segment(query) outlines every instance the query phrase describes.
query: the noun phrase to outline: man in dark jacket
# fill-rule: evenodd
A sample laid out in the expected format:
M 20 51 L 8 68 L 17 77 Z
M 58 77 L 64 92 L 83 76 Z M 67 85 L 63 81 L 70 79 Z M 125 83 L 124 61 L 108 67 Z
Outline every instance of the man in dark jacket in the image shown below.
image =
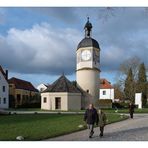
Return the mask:
M 133 118 L 133 116 L 135 105 L 131 102 L 129 105 L 129 109 L 130 117 Z
M 84 121 L 87 123 L 87 126 L 89 130 L 89 138 L 93 138 L 92 137 L 94 133 L 94 124 L 96 123 L 97 126 L 98 124 L 98 115 L 97 111 L 94 107 L 93 104 L 89 104 L 89 106 L 85 113 L 84 117 Z

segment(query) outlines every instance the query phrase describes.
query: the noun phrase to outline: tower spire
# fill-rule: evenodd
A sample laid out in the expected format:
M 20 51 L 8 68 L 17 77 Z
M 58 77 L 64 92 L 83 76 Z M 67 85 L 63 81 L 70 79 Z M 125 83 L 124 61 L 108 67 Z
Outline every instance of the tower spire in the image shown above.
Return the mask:
M 87 17 L 87 21 L 84 27 L 85 33 L 85 38 L 90 38 L 91 36 L 92 25 L 89 21 L 89 17 Z
M 89 16 L 87 16 L 87 20 L 89 23 Z

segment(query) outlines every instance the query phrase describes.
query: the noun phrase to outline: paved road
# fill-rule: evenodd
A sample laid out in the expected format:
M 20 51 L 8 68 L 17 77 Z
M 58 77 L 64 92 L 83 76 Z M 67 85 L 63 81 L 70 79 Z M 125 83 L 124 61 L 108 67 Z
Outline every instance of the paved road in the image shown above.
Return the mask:
M 136 115 L 135 115 L 134 119 L 129 119 L 119 122 L 107 125 L 105 128 L 105 130 L 104 137 L 102 138 L 99 137 L 99 128 L 95 128 L 95 133 L 93 137 L 94 138 L 89 139 L 87 135 L 88 135 L 88 130 L 86 130 L 70 134 L 62 136 L 61 136 L 54 138 L 48 139 L 45 141 L 148 141 L 148 114 L 138 114 Z

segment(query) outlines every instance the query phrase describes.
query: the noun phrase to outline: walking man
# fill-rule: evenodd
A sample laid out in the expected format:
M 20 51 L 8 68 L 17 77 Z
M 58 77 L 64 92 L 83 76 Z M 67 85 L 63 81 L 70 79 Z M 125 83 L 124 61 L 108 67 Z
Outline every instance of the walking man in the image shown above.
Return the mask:
M 104 129 L 104 127 L 106 124 L 107 119 L 105 114 L 100 108 L 98 111 L 99 121 L 100 133 L 100 137 L 103 137 Z
M 135 105 L 131 102 L 130 101 L 129 108 L 130 117 L 133 118 L 133 116 Z
M 95 122 L 97 126 L 98 124 L 98 115 L 97 111 L 94 107 L 93 104 L 89 104 L 89 106 L 84 115 L 84 120 L 87 124 L 87 126 L 89 130 L 89 138 L 93 138 L 92 137 L 94 133 L 94 128 Z

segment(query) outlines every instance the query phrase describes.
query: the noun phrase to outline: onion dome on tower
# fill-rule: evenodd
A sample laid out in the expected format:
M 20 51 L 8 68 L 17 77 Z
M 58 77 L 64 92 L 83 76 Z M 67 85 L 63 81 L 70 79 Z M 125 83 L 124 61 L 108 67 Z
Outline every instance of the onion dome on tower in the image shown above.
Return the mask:
M 92 27 L 93 27 L 91 23 L 89 22 L 89 18 L 88 16 L 87 21 L 84 27 L 85 33 L 85 38 L 81 40 L 77 47 L 77 51 L 79 48 L 89 47 L 93 47 L 98 48 L 100 49 L 99 44 L 96 40 L 91 37 L 92 33 Z

